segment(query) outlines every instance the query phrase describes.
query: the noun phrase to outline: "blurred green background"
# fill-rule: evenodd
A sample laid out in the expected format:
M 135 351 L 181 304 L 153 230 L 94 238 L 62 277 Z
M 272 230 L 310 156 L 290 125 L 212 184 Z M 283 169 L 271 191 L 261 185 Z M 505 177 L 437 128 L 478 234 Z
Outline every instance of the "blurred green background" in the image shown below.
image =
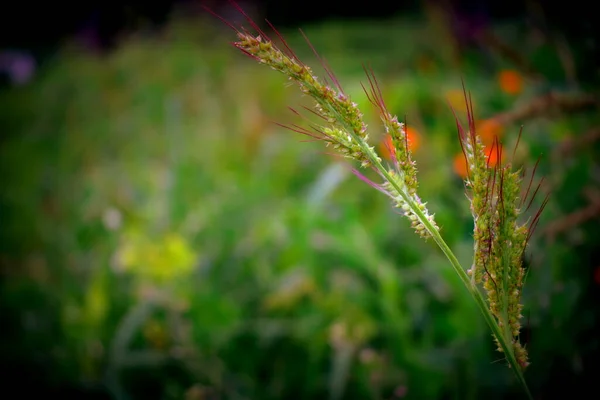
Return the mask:
M 68 398 L 127 399 L 517 399 L 521 394 L 470 297 L 434 244 L 421 241 L 383 196 L 354 177 L 348 168 L 320 145 L 274 124 L 299 122 L 286 106 L 310 105 L 284 77 L 253 62 L 228 45 L 235 35 L 209 17 L 175 15 L 160 32 L 138 32 L 122 38 L 116 48 L 103 55 L 69 42 L 39 67 L 30 83 L 3 87 L 0 97 L 0 227 L 2 390 L 14 390 L 21 397 L 44 393 Z M 406 120 L 418 142 L 415 155 L 419 172 L 421 197 L 427 201 L 447 241 L 466 267 L 470 264 L 472 223 L 456 156 L 461 154 L 450 104 L 463 118 L 462 79 L 470 92 L 483 132 L 499 133 L 510 156 L 522 124 L 524 130 L 514 163 L 527 166 L 525 185 L 539 156 L 534 184 L 545 177 L 539 196 L 525 216 L 533 216 L 545 193 L 552 193 L 528 252 L 523 338 L 533 363 L 525 375 L 536 398 L 550 398 L 558 387 L 577 394 L 592 378 L 600 350 L 597 336 L 600 262 L 596 246 L 600 197 L 598 110 L 588 95 L 596 89 L 592 80 L 577 79 L 568 66 L 586 64 L 575 43 L 565 60 L 564 49 L 518 21 L 488 26 L 489 39 L 482 45 L 466 45 L 450 33 L 434 7 L 419 14 L 384 20 L 328 21 L 301 27 L 364 112 L 376 143 L 383 141 L 375 114 L 362 90 L 363 62 L 375 70 L 390 109 Z M 294 48 L 322 76 L 312 53 L 297 30 L 282 30 Z M 557 96 L 526 114 L 551 92 L 570 98 L 563 104 Z

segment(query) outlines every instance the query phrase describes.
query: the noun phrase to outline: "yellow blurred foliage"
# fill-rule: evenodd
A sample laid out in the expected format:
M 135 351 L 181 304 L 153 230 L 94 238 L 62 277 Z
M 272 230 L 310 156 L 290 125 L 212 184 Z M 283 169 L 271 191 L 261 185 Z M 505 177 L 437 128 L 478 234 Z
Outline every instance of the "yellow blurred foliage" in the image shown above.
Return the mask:
M 187 277 L 192 272 L 196 258 L 196 255 L 187 241 L 179 234 L 172 232 L 167 233 L 156 239 L 146 236 L 139 230 L 130 229 L 124 234 L 121 247 L 118 252 L 117 262 L 123 270 L 132 273 L 149 282 L 159 284 Z
M 464 113 L 467 111 L 465 99 L 465 94 L 463 89 L 454 89 L 446 91 L 445 96 L 446 100 L 450 105 L 456 112 Z

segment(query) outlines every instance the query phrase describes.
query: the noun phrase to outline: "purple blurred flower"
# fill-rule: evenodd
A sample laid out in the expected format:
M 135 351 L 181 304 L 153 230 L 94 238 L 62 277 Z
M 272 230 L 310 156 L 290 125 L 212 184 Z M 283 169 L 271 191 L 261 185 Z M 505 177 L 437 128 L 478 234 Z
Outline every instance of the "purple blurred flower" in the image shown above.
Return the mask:
M 35 71 L 36 67 L 34 58 L 30 54 L 23 51 L 15 51 L 9 50 L 0 52 L 0 73 L 4 73 L 7 74 L 12 84 L 21 85 L 27 83 L 32 77 Z

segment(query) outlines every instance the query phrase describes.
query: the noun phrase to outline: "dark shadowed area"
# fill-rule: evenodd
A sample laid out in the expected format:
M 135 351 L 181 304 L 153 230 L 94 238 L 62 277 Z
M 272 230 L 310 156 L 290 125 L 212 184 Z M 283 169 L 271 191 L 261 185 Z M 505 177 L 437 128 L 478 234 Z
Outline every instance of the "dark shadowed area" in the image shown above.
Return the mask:
M 313 106 L 291 82 L 234 49 L 235 31 L 203 9 L 204 5 L 236 26 L 251 26 L 230 2 L 181 0 L 145 2 L 11 2 L 0 7 L 0 367 L 2 398 L 36 398 L 144 400 L 269 399 L 509 399 L 526 398 L 491 338 L 490 332 L 473 300 L 434 243 L 420 239 L 386 197 L 353 175 L 349 164 L 320 143 L 280 126 L 303 123 L 288 107 Z M 511 163 L 523 169 L 523 194 L 540 189 L 532 203 L 522 205 L 524 220 L 534 218 L 546 195 L 550 194 L 523 261 L 527 272 L 520 340 L 528 350 L 531 364 L 524 374 L 535 399 L 553 399 L 560 392 L 583 398 L 594 387 L 600 354 L 600 257 L 598 231 L 600 219 L 600 38 L 594 8 L 579 0 L 554 5 L 539 1 L 461 1 L 353 2 L 246 0 L 238 4 L 269 33 L 268 19 L 319 78 L 326 75 L 299 28 L 336 74 L 345 91 L 363 112 L 373 145 L 385 163 L 392 163 L 384 129 L 362 85 L 367 85 L 365 65 L 375 73 L 388 108 L 405 122 L 419 177 L 419 195 L 434 214 L 444 239 L 466 268 L 473 258 L 473 223 L 463 180 L 468 173 L 451 108 L 465 122 L 464 85 L 470 93 L 478 132 L 487 150 L 500 140 L 502 152 L 489 163 Z

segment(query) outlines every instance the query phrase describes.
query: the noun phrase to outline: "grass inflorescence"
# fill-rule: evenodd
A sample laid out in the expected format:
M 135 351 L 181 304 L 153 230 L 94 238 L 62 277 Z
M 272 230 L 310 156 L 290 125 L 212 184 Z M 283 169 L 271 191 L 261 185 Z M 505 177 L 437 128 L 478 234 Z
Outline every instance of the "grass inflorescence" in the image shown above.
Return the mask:
M 237 40 L 232 44 L 249 57 L 283 74 L 300 88 L 301 92 L 313 99 L 314 109 L 304 109 L 317 118 L 318 123 L 311 123 L 309 129 L 295 124 L 282 126 L 320 141 L 343 157 L 355 162 L 363 169 L 372 169 L 379 177 L 381 182 L 374 182 L 358 170 L 353 170 L 359 178 L 391 198 L 393 204 L 410 222 L 416 233 L 424 239 L 432 239 L 447 257 L 456 273 L 474 298 L 493 334 L 499 351 L 503 353 L 528 396 L 531 397 L 522 373 L 529 364 L 526 350 L 519 340 L 522 305 L 521 296 L 526 275 L 522 263 L 527 244 L 547 199 L 532 219 L 524 222 L 520 221 L 523 204 L 530 206 L 537 190 L 529 197 L 533 175 L 523 195 L 522 190 L 523 171 L 514 168 L 511 161 L 490 163 L 490 159 L 503 160 L 502 147 L 496 137 L 490 149 L 484 145 L 476 130 L 472 104 L 465 90 L 468 127 L 464 128 L 456 117 L 459 138 L 467 168 L 465 183 L 474 222 L 474 258 L 470 269 L 463 268 L 442 237 L 433 215 L 417 194 L 418 184 L 416 164 L 413 159 L 405 124 L 389 111 L 383 98 L 380 86 L 372 70 L 366 67 L 367 84 L 362 87 L 366 95 L 377 111 L 385 129 L 385 134 L 392 139 L 385 143 L 393 165 L 384 166 L 382 159 L 370 141 L 369 130 L 358 107 L 345 92 L 338 79 L 305 37 L 326 72 L 326 78 L 319 79 L 308 65 L 301 61 L 280 33 L 267 21 L 281 46 L 277 45 L 236 3 L 232 4 L 245 17 L 254 32 L 226 23 L 237 32 Z

